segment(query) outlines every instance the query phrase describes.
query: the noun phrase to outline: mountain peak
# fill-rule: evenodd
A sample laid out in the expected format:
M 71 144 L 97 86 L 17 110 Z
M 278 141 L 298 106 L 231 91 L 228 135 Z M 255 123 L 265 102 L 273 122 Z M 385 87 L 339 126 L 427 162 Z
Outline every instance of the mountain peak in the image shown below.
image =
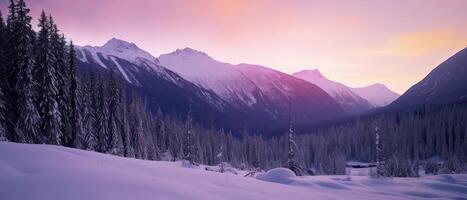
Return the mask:
M 156 58 L 149 53 L 139 48 L 136 44 L 119 39 L 114 37 L 109 40 L 102 46 L 95 46 L 95 47 L 87 45 L 81 48 L 87 51 L 94 57 L 91 59 L 99 60 L 96 62 L 100 62 L 100 58 L 99 59 L 98 53 L 105 57 L 111 56 L 116 57 L 123 59 L 132 63 L 138 63 L 142 60 L 149 61 L 157 65 L 160 62 Z M 85 54 L 83 54 L 82 60 L 87 60 Z M 101 63 L 101 66 L 105 67 L 105 64 Z
M 115 50 L 120 51 L 133 49 L 132 50 L 140 49 L 133 43 L 131 43 L 114 37 L 106 42 L 106 44 L 101 47 L 104 49 L 111 50 Z
M 305 69 L 303 70 L 302 70 L 293 74 L 294 76 L 297 75 L 312 76 L 314 77 L 325 78 L 318 69 Z
M 210 57 L 205 53 L 204 52 L 188 47 L 186 47 L 182 49 L 177 49 L 177 50 L 169 54 L 177 54 L 186 56 L 189 55 L 194 55 L 203 56 Z

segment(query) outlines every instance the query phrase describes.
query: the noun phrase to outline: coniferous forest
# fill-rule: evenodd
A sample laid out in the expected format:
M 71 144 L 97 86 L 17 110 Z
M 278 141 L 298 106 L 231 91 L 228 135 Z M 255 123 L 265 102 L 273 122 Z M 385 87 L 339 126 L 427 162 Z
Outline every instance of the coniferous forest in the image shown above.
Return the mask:
M 446 105 L 441 108 L 431 109 L 426 105 L 410 111 L 373 114 L 336 125 L 312 129 L 303 133 L 294 133 L 292 122 L 289 131 L 281 135 L 267 136 L 261 133 L 244 131 L 240 134 L 235 134 L 227 130 L 207 128 L 197 124 L 190 112 L 183 116 L 173 116 L 161 111 L 151 112 L 143 95 L 124 86 L 122 77 L 112 71 L 99 71 L 78 67 L 73 42 L 61 33 L 51 14 L 44 12 L 38 17 L 38 30 L 34 32 L 32 25 L 33 19 L 24 0 L 16 0 L 10 4 L 8 13 L 0 14 L 0 140 L 21 143 L 48 144 L 59 145 L 127 157 L 151 160 L 187 160 L 194 164 L 217 165 L 224 162 L 242 169 L 260 169 L 265 170 L 277 167 L 290 167 L 297 174 L 345 174 L 346 161 L 375 162 L 384 163 L 384 176 L 417 177 L 421 167 L 429 173 L 459 173 L 467 170 L 467 108 L 462 105 Z

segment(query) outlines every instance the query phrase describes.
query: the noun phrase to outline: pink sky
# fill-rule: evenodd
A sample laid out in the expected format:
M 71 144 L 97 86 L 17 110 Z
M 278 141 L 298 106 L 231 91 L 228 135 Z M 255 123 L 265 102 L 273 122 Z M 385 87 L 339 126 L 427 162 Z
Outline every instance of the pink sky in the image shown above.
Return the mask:
M 299 0 L 293 1 L 271 0 L 88 0 L 26 0 L 36 21 L 41 9 L 52 13 L 62 31 L 79 45 L 102 45 L 110 38 L 115 37 L 136 43 L 140 47 L 157 56 L 179 48 L 190 47 L 207 53 L 216 59 L 234 64 L 245 63 L 265 65 L 287 73 L 291 73 L 304 69 L 318 68 L 328 78 L 342 82 L 350 86 L 363 86 L 377 82 L 384 83 L 397 92 L 402 93 L 426 75 L 432 69 L 453 54 L 467 46 L 467 1 L 463 0 L 351 0 L 327 1 Z M 0 6 L 4 12 L 9 0 L 0 0 Z

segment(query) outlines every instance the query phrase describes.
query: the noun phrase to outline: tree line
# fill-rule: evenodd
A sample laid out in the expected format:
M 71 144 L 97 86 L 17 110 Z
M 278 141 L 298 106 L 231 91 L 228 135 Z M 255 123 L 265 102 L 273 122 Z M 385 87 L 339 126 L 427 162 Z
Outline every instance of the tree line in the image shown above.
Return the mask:
M 52 17 L 42 13 L 39 19 L 39 31 L 35 32 L 32 28 L 29 10 L 23 0 L 12 0 L 6 20 L 0 16 L 0 140 L 16 142 L 60 145 L 121 156 L 152 160 L 187 160 L 192 164 L 216 165 L 225 162 L 240 169 L 269 169 L 277 167 L 289 167 L 297 173 L 304 174 L 344 174 L 347 160 L 384 163 L 384 171 L 389 176 L 418 176 L 419 166 L 432 173 L 450 173 L 464 171 L 467 158 L 467 110 L 465 106 L 448 106 L 440 110 L 431 110 L 425 107 L 412 112 L 389 114 L 382 114 L 327 128 L 320 129 L 304 134 L 294 134 L 292 127 L 283 136 L 267 137 L 260 133 L 251 134 L 246 129 L 239 137 L 227 130 L 209 129 L 196 124 L 189 111 L 185 116 L 165 116 L 160 110 L 154 113 L 147 110 L 147 102 L 141 94 L 130 89 L 123 89 L 123 79 L 112 71 L 102 71 L 84 68 L 78 69 L 73 43 L 66 40 L 59 30 Z M 375 135 L 375 123 L 379 132 Z M 444 161 L 443 165 L 438 165 L 439 161 Z

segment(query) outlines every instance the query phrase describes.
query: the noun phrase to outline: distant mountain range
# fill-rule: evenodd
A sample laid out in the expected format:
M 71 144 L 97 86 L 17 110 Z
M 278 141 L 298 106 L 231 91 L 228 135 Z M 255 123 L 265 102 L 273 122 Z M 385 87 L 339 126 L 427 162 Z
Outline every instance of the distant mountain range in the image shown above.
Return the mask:
M 369 102 L 374 106 L 377 107 L 381 107 L 385 106 L 389 104 L 398 98 L 400 95 L 392 91 L 383 84 L 379 83 L 377 83 L 365 87 L 361 87 L 351 88 L 353 92 L 365 99 Z
M 275 121 L 284 122 L 288 122 L 289 112 L 290 106 L 292 106 L 294 120 L 298 122 L 309 122 L 326 120 L 346 115 L 331 97 L 318 87 L 289 75 L 266 67 L 246 64 L 234 65 L 217 61 L 206 54 L 189 48 L 187 48 L 159 56 L 160 64 L 199 86 L 212 91 L 237 108 L 266 119 L 270 122 Z
M 188 48 L 176 51 L 156 58 L 139 48 L 135 44 L 113 38 L 101 47 L 86 46 L 77 48 L 78 65 L 83 68 L 105 71 L 112 70 L 121 76 L 129 86 L 141 92 L 152 109 L 160 109 L 165 113 L 185 117 L 188 111 L 189 102 L 193 103 L 193 114 L 196 120 L 203 125 L 222 128 L 239 129 L 247 128 L 257 131 L 270 131 L 286 125 L 291 112 L 296 123 L 310 123 L 348 116 L 335 101 L 325 92 L 317 86 L 283 73 L 265 67 L 243 64 L 234 66 L 214 60 L 204 53 Z
M 382 84 L 374 84 L 366 87 L 356 88 L 352 88 L 345 85 L 341 83 L 330 80 L 321 74 L 319 70 L 315 69 L 313 70 L 304 70 L 294 73 L 293 76 L 300 78 L 309 82 L 315 84 L 320 87 L 324 90 L 336 100 L 347 112 L 355 114 L 361 113 L 367 111 L 376 107 L 380 107 L 385 106 L 393 101 L 399 97 L 399 95 L 392 91 Z
M 294 73 L 293 76 L 305 80 L 318 86 L 324 90 L 338 102 L 346 112 L 354 114 L 363 112 L 371 109 L 374 107 L 369 102 L 352 91 L 352 89 L 344 85 L 344 84 L 329 80 L 325 77 L 316 69 L 314 70 L 304 70 Z
M 187 113 L 190 102 L 193 106 L 193 114 L 197 122 L 206 126 L 239 130 L 246 128 L 257 132 L 274 130 L 287 126 L 290 114 L 295 122 L 301 124 L 314 123 L 346 117 L 368 111 L 376 107 L 382 107 L 394 101 L 399 95 L 380 83 L 361 88 L 352 88 L 326 78 L 317 70 L 304 70 L 291 75 L 283 73 L 268 67 L 248 64 L 233 65 L 215 60 L 205 53 L 189 48 L 180 49 L 156 58 L 132 43 L 113 38 L 101 47 L 86 46 L 77 48 L 78 65 L 82 68 L 106 72 L 112 70 L 121 76 L 126 82 L 126 86 L 141 93 L 145 98 L 150 109 L 160 109 L 166 114 L 185 117 Z M 444 87 L 448 86 L 435 84 L 430 77 L 427 82 L 415 87 L 421 87 L 424 92 L 429 88 Z M 390 106 L 395 106 L 413 97 L 403 97 L 413 93 L 411 89 Z M 450 78 L 458 73 L 441 71 L 436 75 Z M 441 91 L 435 91 L 425 98 L 434 99 L 433 96 Z M 454 85 L 462 85 L 462 80 L 458 80 Z M 450 96 L 459 96 L 458 91 Z M 417 102 L 426 102 L 424 99 Z M 455 89 L 461 91 L 466 91 L 461 89 Z

